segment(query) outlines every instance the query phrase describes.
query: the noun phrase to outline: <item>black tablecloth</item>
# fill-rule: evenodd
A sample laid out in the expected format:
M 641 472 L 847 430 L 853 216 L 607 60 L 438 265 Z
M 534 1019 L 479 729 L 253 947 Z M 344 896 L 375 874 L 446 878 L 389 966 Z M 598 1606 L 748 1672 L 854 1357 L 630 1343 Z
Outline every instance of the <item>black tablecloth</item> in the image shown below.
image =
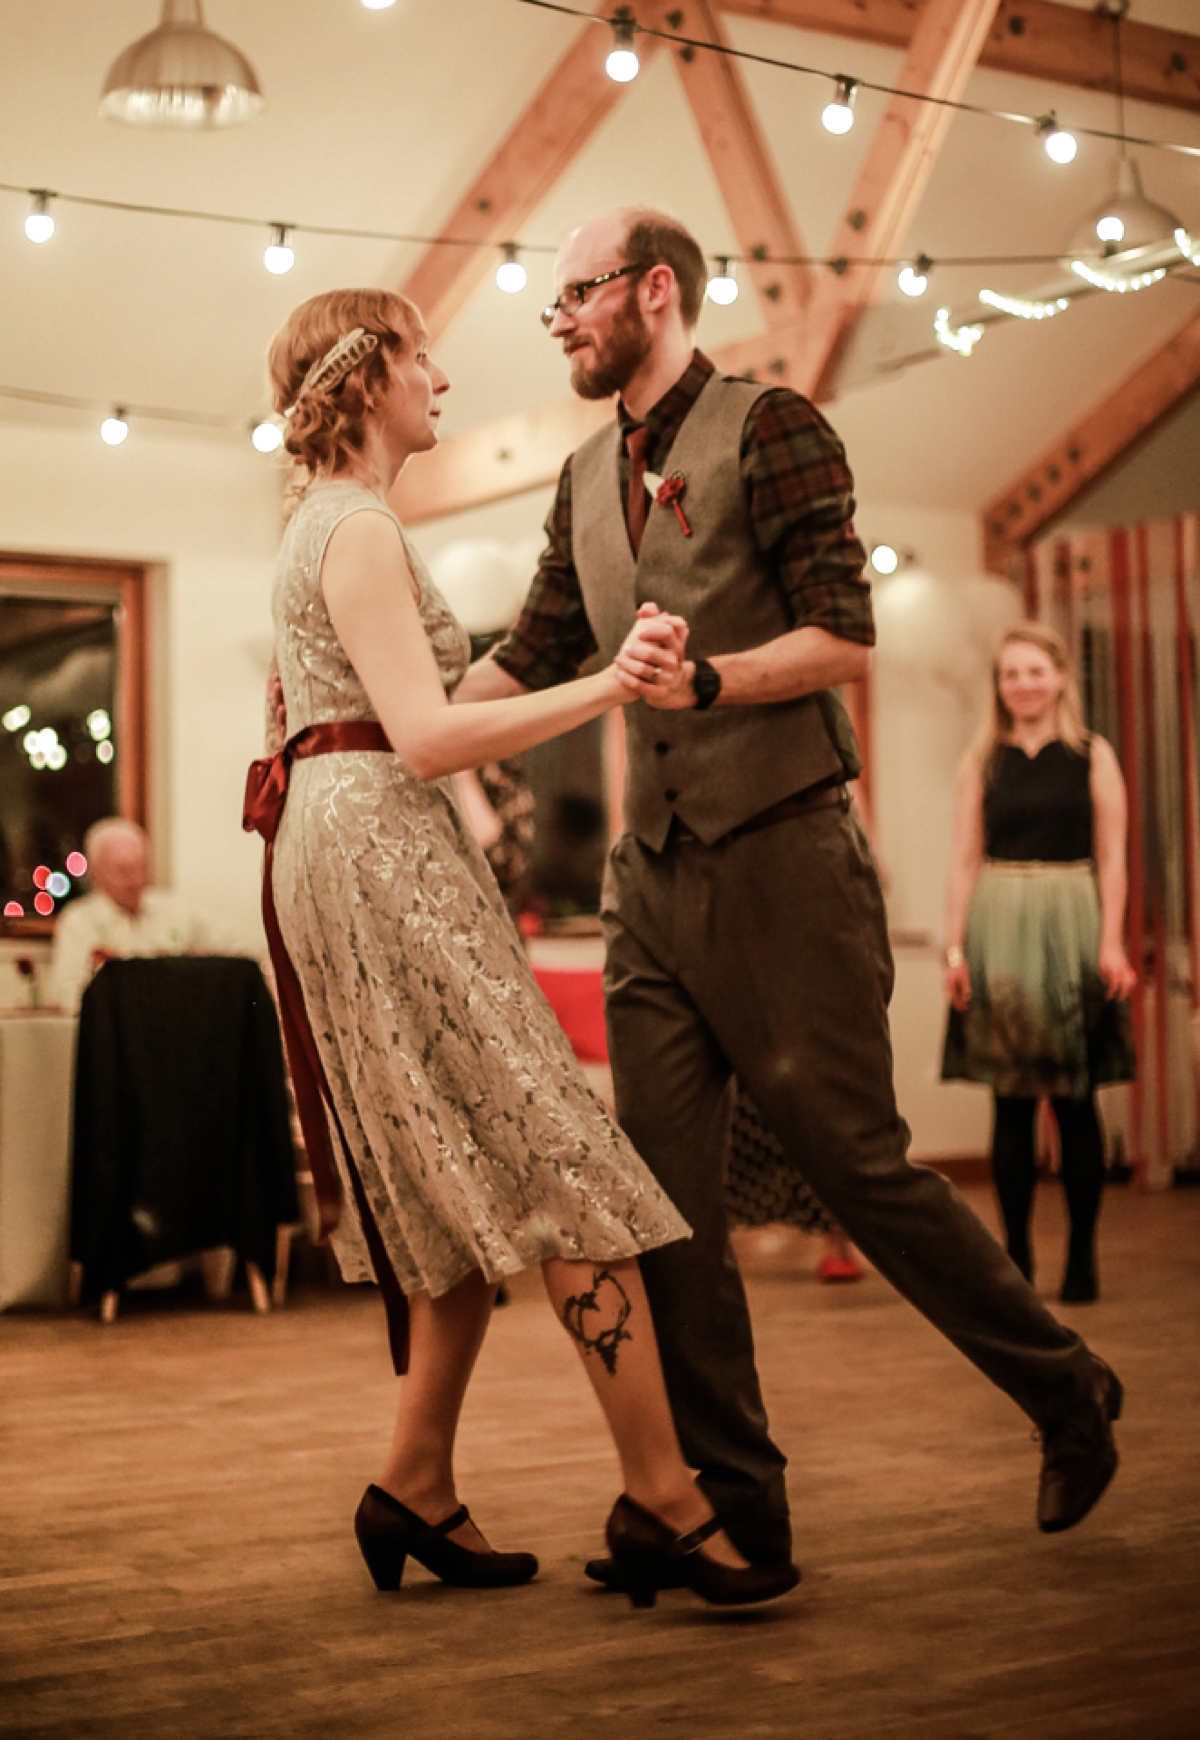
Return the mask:
M 71 1256 L 83 1266 L 83 1299 L 120 1289 L 130 1277 L 160 1263 L 217 1246 L 229 1246 L 271 1278 L 275 1265 L 275 1228 L 298 1219 L 294 1160 L 280 1036 L 275 1008 L 257 963 L 245 958 L 180 956 L 107 962 L 83 995 L 77 1044 L 73 1125 Z

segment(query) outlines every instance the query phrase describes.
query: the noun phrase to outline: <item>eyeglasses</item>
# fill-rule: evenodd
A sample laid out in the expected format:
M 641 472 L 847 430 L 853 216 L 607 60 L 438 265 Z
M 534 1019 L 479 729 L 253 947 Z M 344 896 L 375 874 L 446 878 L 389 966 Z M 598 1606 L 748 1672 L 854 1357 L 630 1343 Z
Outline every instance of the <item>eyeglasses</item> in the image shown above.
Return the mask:
M 650 268 L 644 263 L 627 265 L 589 280 L 568 284 L 555 301 L 542 309 L 540 317 L 543 325 L 549 330 L 559 312 L 568 317 L 574 316 L 584 304 L 588 292 L 605 284 L 629 275 L 643 273 Z

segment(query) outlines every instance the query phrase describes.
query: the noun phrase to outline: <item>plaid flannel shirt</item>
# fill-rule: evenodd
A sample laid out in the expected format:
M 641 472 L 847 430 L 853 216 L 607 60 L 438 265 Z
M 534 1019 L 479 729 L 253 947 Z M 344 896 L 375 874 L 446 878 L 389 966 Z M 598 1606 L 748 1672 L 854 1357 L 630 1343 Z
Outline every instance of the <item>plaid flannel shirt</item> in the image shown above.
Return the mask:
M 840 441 L 815 406 L 789 388 L 768 390 L 753 406 L 743 430 L 740 461 L 749 524 L 765 566 L 787 595 L 795 627 L 817 626 L 842 639 L 869 646 L 875 642 L 869 586 L 862 574 L 866 554 L 853 529 L 853 482 Z M 545 529 L 549 540 L 521 617 L 493 654 L 499 666 L 527 687 L 537 690 L 572 678 L 597 649 L 574 564 L 572 541 L 571 459 L 566 460 Z M 683 375 L 644 418 L 651 433 L 647 451 L 647 469 L 665 475 L 672 444 L 715 366 L 697 349 Z M 623 441 L 620 458 L 621 499 L 627 496 L 629 462 Z M 626 437 L 637 421 L 619 403 L 618 420 Z

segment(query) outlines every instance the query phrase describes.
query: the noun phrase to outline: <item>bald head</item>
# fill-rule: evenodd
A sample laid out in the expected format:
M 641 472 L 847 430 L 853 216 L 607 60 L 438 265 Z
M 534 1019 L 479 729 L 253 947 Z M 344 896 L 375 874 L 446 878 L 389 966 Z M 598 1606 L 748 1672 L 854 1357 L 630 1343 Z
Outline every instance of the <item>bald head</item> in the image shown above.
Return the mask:
M 556 265 L 556 283 L 584 282 L 627 264 L 669 267 L 678 293 L 678 311 L 684 327 L 690 331 L 698 321 L 708 275 L 703 253 L 692 235 L 675 218 L 651 208 L 634 207 L 605 214 L 589 220 L 572 231 L 560 251 Z
M 149 854 L 147 836 L 138 824 L 125 818 L 111 817 L 94 824 L 85 835 L 84 850 L 93 886 L 134 917 L 140 913 L 143 894 L 149 879 Z

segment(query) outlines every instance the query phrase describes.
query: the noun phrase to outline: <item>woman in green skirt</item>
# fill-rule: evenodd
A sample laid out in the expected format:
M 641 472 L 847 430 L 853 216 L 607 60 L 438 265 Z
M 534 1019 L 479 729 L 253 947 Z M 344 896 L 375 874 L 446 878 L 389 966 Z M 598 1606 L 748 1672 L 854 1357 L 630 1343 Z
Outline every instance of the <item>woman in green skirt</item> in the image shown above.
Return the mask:
M 1096 1299 L 1095 1228 L 1104 1182 L 1104 1147 L 1094 1096 L 1097 1085 L 1133 1078 L 1134 1058 L 1127 1000 L 1136 980 L 1122 944 L 1126 898 L 1126 803 L 1123 778 L 1111 745 L 1085 728 L 1064 641 L 1039 623 L 1022 623 L 1006 633 L 993 664 L 993 708 L 960 770 L 947 904 L 945 985 L 950 1004 L 942 1077 L 983 1082 L 995 1093 L 992 1171 L 1011 1258 L 1032 1279 L 1029 1222 L 1036 1176 L 1035 1115 L 1039 1099 L 1049 1098 L 1059 1130 L 1062 1177 L 1070 1228 L 1061 1299 L 1079 1303 Z

